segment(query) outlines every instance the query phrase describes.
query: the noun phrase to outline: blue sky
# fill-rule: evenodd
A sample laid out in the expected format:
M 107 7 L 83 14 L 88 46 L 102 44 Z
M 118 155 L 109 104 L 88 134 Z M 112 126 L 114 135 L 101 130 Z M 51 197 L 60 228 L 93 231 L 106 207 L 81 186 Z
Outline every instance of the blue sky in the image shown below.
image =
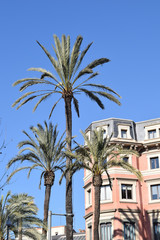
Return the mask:
M 83 143 L 79 130 L 84 130 L 93 121 L 99 120 L 111 117 L 130 119 L 137 121 L 141 121 L 160 117 L 159 108 L 160 70 L 160 0 L 151 1 L 147 0 L 109 0 L 83 0 L 79 1 L 75 0 L 49 0 L 45 1 L 39 0 L 23 0 L 5 1 L 0 1 L 0 30 L 1 34 L 0 41 L 0 77 L 1 81 L 0 96 L 0 114 L 2 135 L 6 140 L 7 148 L 4 149 L 0 164 L 3 169 L 8 161 L 17 154 L 17 147 L 18 142 L 24 139 L 22 130 L 29 131 L 29 127 L 48 119 L 50 109 L 55 100 L 54 96 L 40 106 L 35 113 L 32 112 L 33 106 L 33 102 L 28 104 L 17 111 L 11 107 L 12 103 L 21 95 L 17 87 L 12 88 L 12 83 L 19 79 L 38 75 L 25 71 L 31 67 L 42 67 L 52 71 L 52 66 L 36 42 L 36 39 L 45 46 L 52 54 L 53 34 L 57 34 L 60 38 L 62 34 L 70 35 L 72 44 L 80 33 L 84 38 L 82 49 L 89 43 L 93 41 L 93 44 L 85 59 L 84 64 L 88 63 L 97 58 L 104 57 L 111 59 L 111 62 L 97 68 L 100 74 L 96 81 L 110 87 L 119 93 L 122 97 L 122 106 L 120 107 L 108 101 L 105 102 L 105 110 L 101 110 L 97 105 L 92 102 L 83 95 L 78 97 L 80 104 L 80 119 L 73 111 L 73 135 L 77 135 L 77 141 Z M 15 193 L 26 192 L 35 197 L 35 201 L 39 208 L 39 216 L 43 217 L 44 186 L 40 191 L 38 188 L 39 173 L 34 172 L 28 181 L 26 175 L 28 174 L 24 172 L 15 176 L 10 184 L 0 192 L 4 194 L 10 189 Z M 79 228 L 84 229 L 85 223 L 83 218 L 84 210 L 83 170 L 75 175 L 73 182 L 73 188 L 74 229 L 78 230 Z M 52 191 L 50 209 L 56 213 L 65 213 L 65 182 L 59 187 L 58 182 L 58 175 Z M 65 129 L 64 106 L 62 101 L 56 109 L 51 119 L 54 124 L 58 123 L 61 134 Z M 53 225 L 64 225 L 66 220 L 62 217 L 53 217 Z

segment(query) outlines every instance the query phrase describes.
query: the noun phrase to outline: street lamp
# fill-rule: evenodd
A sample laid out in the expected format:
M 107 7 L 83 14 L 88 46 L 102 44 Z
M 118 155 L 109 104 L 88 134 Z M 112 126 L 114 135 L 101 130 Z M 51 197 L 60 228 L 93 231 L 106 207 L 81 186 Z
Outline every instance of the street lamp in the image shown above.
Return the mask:
M 51 220 L 52 215 L 61 216 L 72 216 L 73 218 L 74 214 L 71 213 L 61 214 L 52 213 L 52 211 L 49 211 L 48 214 L 48 240 L 51 240 L 51 232 L 52 218 Z
M 11 226 L 11 222 L 9 216 L 8 217 L 6 222 L 7 230 L 7 240 L 9 239 L 9 229 Z

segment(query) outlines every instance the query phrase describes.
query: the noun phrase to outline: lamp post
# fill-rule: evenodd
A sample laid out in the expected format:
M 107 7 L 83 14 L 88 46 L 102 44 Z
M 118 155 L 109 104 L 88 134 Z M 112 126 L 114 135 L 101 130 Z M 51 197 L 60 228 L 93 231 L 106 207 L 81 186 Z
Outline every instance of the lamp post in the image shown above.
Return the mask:
M 9 239 L 9 229 L 11 226 L 11 222 L 9 216 L 8 217 L 6 222 L 7 230 L 7 240 Z
M 61 216 L 72 216 L 73 218 L 74 214 L 70 213 L 62 214 L 52 213 L 52 211 L 49 211 L 48 214 L 48 240 L 51 240 L 51 231 L 52 219 L 52 215 Z

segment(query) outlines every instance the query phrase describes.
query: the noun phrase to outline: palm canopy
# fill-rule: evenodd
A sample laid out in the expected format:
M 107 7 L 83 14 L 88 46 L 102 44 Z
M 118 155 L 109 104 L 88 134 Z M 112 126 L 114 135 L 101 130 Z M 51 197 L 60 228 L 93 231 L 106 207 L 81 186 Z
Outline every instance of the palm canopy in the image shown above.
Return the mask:
M 94 68 L 102 64 L 109 62 L 110 60 L 106 58 L 102 58 L 95 60 L 80 70 L 79 70 L 83 60 L 85 56 L 92 44 L 91 42 L 83 51 L 80 51 L 83 39 L 83 36 L 78 36 L 72 49 L 70 49 L 70 36 L 62 35 L 62 41 L 54 34 L 54 38 L 55 48 L 53 45 L 53 49 L 56 57 L 53 57 L 44 46 L 37 42 L 49 59 L 56 73 L 56 76 L 49 71 L 45 69 L 41 68 L 31 68 L 27 70 L 32 71 L 40 72 L 41 74 L 40 78 L 25 78 L 17 81 L 12 85 L 15 86 L 21 84 L 20 90 L 21 92 L 25 90 L 29 87 L 34 85 L 37 86 L 37 84 L 49 86 L 49 89 L 41 89 L 33 91 L 29 91 L 23 95 L 18 99 L 14 102 L 13 107 L 17 105 L 17 109 L 26 103 L 35 98 L 39 98 L 39 99 L 34 108 L 33 111 L 35 111 L 39 104 L 43 101 L 49 98 L 52 94 L 57 94 L 61 95 L 60 97 L 51 108 L 50 117 L 53 111 L 57 104 L 61 99 L 65 99 L 69 97 L 72 101 L 73 98 L 73 103 L 78 116 L 79 116 L 79 104 L 77 99 L 74 95 L 81 93 L 85 93 L 90 99 L 95 101 L 103 110 L 104 106 L 102 102 L 99 97 L 103 97 L 108 99 L 120 105 L 120 103 L 117 97 L 121 97 L 117 93 L 107 86 L 91 82 L 98 74 L 98 72 L 94 72 Z
M 29 177 L 32 170 L 34 169 L 38 169 L 42 171 L 40 178 L 40 182 L 39 187 L 41 186 L 41 181 L 44 174 L 48 172 L 53 172 L 53 173 L 58 170 L 62 170 L 62 169 L 64 165 L 62 151 L 65 145 L 65 141 L 63 139 L 62 141 L 63 135 L 58 139 L 58 134 L 57 125 L 55 126 L 51 123 L 50 122 L 49 127 L 45 121 L 44 123 L 45 127 L 44 128 L 41 124 L 37 124 L 37 127 L 30 127 L 30 129 L 34 137 L 32 137 L 25 131 L 22 132 L 27 136 L 28 139 L 20 142 L 18 145 L 18 147 L 20 150 L 17 156 L 10 160 L 8 164 L 7 165 L 8 169 L 10 167 L 17 162 L 21 162 L 22 164 L 25 160 L 26 161 L 31 165 L 29 166 L 25 166 L 18 168 L 14 171 L 11 174 L 8 178 L 8 182 L 11 179 L 14 174 L 20 171 L 25 169 L 29 170 L 28 173 L 28 177 Z
M 27 236 L 33 239 L 40 239 L 40 235 L 36 229 L 35 226 L 42 227 L 44 227 L 43 221 L 36 216 L 38 212 L 38 208 L 34 202 L 34 198 L 33 197 L 28 195 L 28 194 L 23 193 L 21 194 L 15 194 L 10 197 L 7 202 L 6 208 L 9 214 L 12 225 L 10 229 L 14 232 L 15 236 Z
M 136 151 L 128 149 L 128 150 L 123 148 L 119 145 L 115 144 L 111 142 L 111 136 L 108 138 L 104 138 L 103 135 L 103 129 L 99 129 L 101 130 L 94 130 L 91 138 L 90 141 L 88 137 L 82 130 L 81 132 L 83 136 L 85 141 L 85 145 L 84 146 L 77 144 L 78 145 L 73 153 L 71 153 L 67 151 L 65 155 L 69 155 L 72 159 L 76 159 L 76 161 L 70 166 L 68 170 L 73 174 L 78 170 L 82 169 L 83 168 L 87 169 L 92 172 L 92 176 L 102 175 L 105 171 L 110 181 L 110 177 L 108 173 L 108 169 L 114 167 L 114 166 L 119 167 L 121 167 L 127 170 L 136 175 L 138 179 L 142 180 L 142 176 L 140 171 L 135 168 L 130 164 L 124 161 L 123 160 L 124 157 L 130 155 L 130 154 L 139 155 Z M 66 173 L 65 171 L 62 176 L 63 177 Z M 110 183 L 111 185 L 111 180 Z
M 18 236 L 18 228 L 19 222 L 21 219 L 23 228 L 22 229 L 22 234 L 31 238 L 32 239 L 40 239 L 40 234 L 36 231 L 35 226 L 43 227 L 43 223 L 41 219 L 40 219 L 36 216 L 38 211 L 38 209 L 34 202 L 34 200 L 32 196 L 28 196 L 27 194 L 19 194 L 11 195 L 11 193 L 9 190 L 5 198 L 2 194 L 0 201 L 0 239 L 4 239 L 6 237 L 7 229 L 6 224 L 8 217 L 9 217 L 11 224 L 10 228 L 11 234 L 12 236 L 14 232 L 15 237 Z

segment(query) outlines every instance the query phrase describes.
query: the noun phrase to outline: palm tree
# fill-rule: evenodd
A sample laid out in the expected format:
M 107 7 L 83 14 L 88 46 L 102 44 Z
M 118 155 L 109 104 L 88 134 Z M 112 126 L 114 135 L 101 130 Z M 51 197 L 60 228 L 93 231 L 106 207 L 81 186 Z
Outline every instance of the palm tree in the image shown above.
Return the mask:
M 44 224 L 47 225 L 49 205 L 51 191 L 51 187 L 53 186 L 55 178 L 55 172 L 58 170 L 62 170 L 64 164 L 63 160 L 62 151 L 65 145 L 65 141 L 62 141 L 63 135 L 58 140 L 58 136 L 57 125 L 54 127 L 50 122 L 49 127 L 45 121 L 45 127 L 39 124 L 35 127 L 32 126 L 30 129 L 35 137 L 33 139 L 27 132 L 23 131 L 23 133 L 27 136 L 28 140 L 21 141 L 18 145 L 19 150 L 20 148 L 19 154 L 14 158 L 10 160 L 7 166 L 9 168 L 15 163 L 20 161 L 22 164 L 25 160 L 32 165 L 21 167 L 12 172 L 8 179 L 9 181 L 13 175 L 21 170 L 28 169 L 28 178 L 33 169 L 38 169 L 42 172 L 40 176 L 40 182 L 39 187 L 41 187 L 42 176 L 44 179 L 45 192 L 44 209 Z M 46 238 L 47 231 L 43 226 L 43 234 Z
M 56 58 L 51 55 L 46 48 L 37 41 L 37 42 L 49 59 L 58 77 L 58 78 L 50 72 L 42 68 L 31 68 L 28 70 L 33 71 L 40 72 L 41 76 L 38 78 L 27 78 L 16 81 L 13 85 L 14 86 L 21 84 L 20 90 L 21 92 L 27 89 L 31 86 L 43 85 L 49 86 L 49 88 L 40 89 L 32 91 L 27 92 L 14 102 L 13 107 L 17 105 L 17 110 L 23 105 L 35 98 L 39 98 L 39 99 L 34 108 L 33 111 L 35 111 L 41 102 L 47 99 L 52 95 L 59 95 L 59 97 L 51 107 L 51 111 L 49 117 L 51 117 L 53 111 L 60 100 L 63 99 L 65 106 L 66 130 L 67 145 L 67 149 L 71 152 L 72 126 L 72 102 L 73 102 L 76 112 L 79 118 L 79 103 L 76 97 L 76 93 L 77 94 L 83 93 L 98 104 L 104 110 L 104 106 L 102 102 L 99 97 L 103 97 L 112 101 L 120 105 L 120 103 L 117 97 L 120 97 L 117 93 L 110 88 L 104 85 L 91 82 L 98 74 L 98 72 L 94 72 L 93 69 L 98 66 L 103 64 L 109 62 L 110 60 L 106 58 L 102 58 L 95 60 L 80 70 L 79 70 L 85 56 L 92 44 L 91 42 L 81 53 L 80 50 L 82 44 L 83 38 L 82 36 L 78 36 L 71 51 L 70 48 L 70 36 L 62 35 L 62 42 L 55 34 L 54 36 L 55 48 L 53 45 L 53 48 Z M 66 213 L 69 214 L 66 218 L 66 223 L 67 227 L 66 232 L 66 239 L 69 240 L 73 239 L 73 229 L 72 206 L 72 181 L 69 181 L 70 177 L 68 172 L 66 178 Z M 72 163 L 70 158 L 68 156 L 66 159 L 66 165 L 67 167 Z
M 122 167 L 122 168 L 127 170 L 136 175 L 139 180 L 143 179 L 142 178 L 141 172 L 128 163 L 122 160 L 127 155 L 132 154 L 138 155 L 137 151 L 124 149 L 120 146 L 118 146 L 111 141 L 112 136 L 108 138 L 104 138 L 103 131 L 102 129 L 93 131 L 93 135 L 90 141 L 85 133 L 81 131 L 84 138 L 86 145 L 82 146 L 77 143 L 78 147 L 75 151 L 71 153 L 67 150 L 66 155 L 71 157 L 71 158 L 76 160 L 69 168 L 65 170 L 61 177 L 60 184 L 63 177 L 69 170 L 71 176 L 78 170 L 84 168 L 89 170 L 92 174 L 92 181 L 94 188 L 94 227 L 94 240 L 99 240 L 99 234 L 98 227 L 99 229 L 100 207 L 100 197 L 102 182 L 102 174 L 105 172 L 107 175 L 111 187 L 112 189 L 112 185 L 109 173 L 108 174 L 108 169 L 114 167 L 114 166 L 118 167 Z
M 7 231 L 6 227 L 6 223 L 8 218 L 8 212 L 6 210 L 6 206 L 7 200 L 11 193 L 10 191 L 9 191 L 6 196 L 5 199 L 3 195 L 1 196 L 0 203 L 0 240 L 1 240 L 5 239 L 6 235 L 6 231 Z
M 6 208 L 10 218 L 12 225 L 11 224 L 11 229 L 14 233 L 15 237 L 18 237 L 19 240 L 22 240 L 22 236 L 26 236 L 31 238 L 35 240 L 40 238 L 40 233 L 36 230 L 35 226 L 42 227 L 43 225 L 43 221 L 36 216 L 38 211 L 38 209 L 34 202 L 34 198 L 32 196 L 28 196 L 28 194 L 14 194 L 16 195 L 11 195 L 7 202 Z

